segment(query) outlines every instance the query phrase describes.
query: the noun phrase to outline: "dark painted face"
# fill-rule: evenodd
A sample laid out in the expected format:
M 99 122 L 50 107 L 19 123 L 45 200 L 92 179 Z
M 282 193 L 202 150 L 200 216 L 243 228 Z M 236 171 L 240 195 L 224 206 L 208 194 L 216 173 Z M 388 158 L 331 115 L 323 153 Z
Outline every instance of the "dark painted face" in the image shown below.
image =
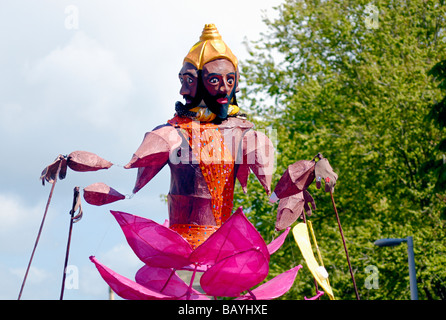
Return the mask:
M 203 99 L 206 104 L 206 106 L 222 120 L 227 118 L 228 107 L 235 94 L 237 87 L 237 74 L 233 64 L 229 61 L 225 59 L 218 59 L 207 63 L 203 67 L 202 73 L 203 87 L 204 85 Z
M 179 78 L 181 85 L 180 93 L 185 100 L 186 106 L 192 105 L 197 94 L 198 82 L 198 75 L 197 68 L 190 63 L 186 62 L 181 69 L 179 73 Z

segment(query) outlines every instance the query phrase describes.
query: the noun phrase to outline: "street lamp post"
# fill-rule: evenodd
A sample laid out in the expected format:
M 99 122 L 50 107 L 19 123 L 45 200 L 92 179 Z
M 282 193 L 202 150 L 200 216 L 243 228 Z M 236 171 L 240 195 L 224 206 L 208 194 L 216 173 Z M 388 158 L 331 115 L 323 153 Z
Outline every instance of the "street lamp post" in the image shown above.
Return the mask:
M 416 275 L 414 255 L 413 246 L 413 236 L 408 236 L 410 237 L 399 239 L 392 239 L 394 238 L 387 239 L 383 239 L 377 240 L 374 244 L 380 247 L 386 247 L 391 246 L 391 247 L 399 245 L 404 242 L 406 242 L 408 247 L 408 256 L 409 272 L 410 284 L 411 300 L 418 300 L 418 293 L 416 279 Z

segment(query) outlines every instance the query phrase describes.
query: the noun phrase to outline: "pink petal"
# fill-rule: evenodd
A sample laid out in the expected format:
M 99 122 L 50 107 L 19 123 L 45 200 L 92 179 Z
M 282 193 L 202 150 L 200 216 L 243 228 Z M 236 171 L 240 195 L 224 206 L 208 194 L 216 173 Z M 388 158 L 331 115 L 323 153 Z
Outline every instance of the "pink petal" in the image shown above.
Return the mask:
M 279 275 L 265 283 L 261 285 L 252 291 L 257 300 L 269 300 L 277 298 L 281 296 L 287 292 L 291 288 L 293 284 L 298 271 L 303 265 L 299 265 Z M 249 300 L 253 298 L 249 293 L 235 300 Z
M 84 198 L 88 204 L 99 206 L 117 201 L 125 199 L 125 196 L 121 194 L 112 188 L 103 183 L 95 183 L 84 188 Z
M 98 270 L 102 277 L 116 294 L 125 299 L 134 300 L 161 300 L 159 299 L 168 300 L 172 300 L 176 298 L 174 297 L 158 293 L 143 286 L 125 277 L 118 274 L 112 270 L 98 262 L 94 256 L 91 256 L 90 259 L 96 266 Z
M 321 297 L 324 293 L 324 291 L 319 291 L 318 289 L 316 296 L 309 298 L 304 297 L 305 300 L 315 300 Z
M 274 169 L 274 157 L 275 149 L 269 138 L 263 133 L 259 131 L 250 130 L 244 135 L 242 147 L 243 149 L 243 163 L 248 164 L 250 168 L 264 188 L 268 195 L 271 193 L 271 186 L 272 176 Z
M 278 198 L 282 199 L 298 193 L 308 188 L 314 179 L 314 172 L 315 162 L 307 160 L 300 160 L 288 166 L 284 173 L 278 182 L 274 190 L 274 191 Z
M 178 299 L 185 299 L 189 285 L 182 280 L 174 270 L 165 268 L 156 268 L 145 265 L 137 273 L 135 277 L 136 282 L 147 288 L 163 294 L 176 297 Z M 208 300 L 210 299 L 193 288 L 189 300 Z
M 265 279 L 269 270 L 268 262 L 264 254 L 258 249 L 251 249 L 244 252 L 233 255 L 222 260 L 213 266 L 202 275 L 200 282 L 202 289 L 209 295 L 214 296 L 237 297 L 242 292 L 254 286 Z
M 280 236 L 275 239 L 267 246 L 269 254 L 271 255 L 275 252 L 281 247 L 285 240 L 291 228 L 289 226 Z
M 173 268 L 178 269 L 191 263 L 188 258 L 192 251 L 190 244 L 176 232 L 157 223 L 151 220 L 122 212 L 114 211 L 110 211 L 114 216 L 120 225 L 124 233 L 129 244 L 137 256 L 146 264 L 154 267 L 169 268 Z
M 265 256 L 268 262 L 269 260 L 269 255 L 267 247 L 263 239 L 259 233 L 246 217 L 243 213 L 240 207 L 225 223 L 202 244 L 194 250 L 190 257 L 190 261 L 200 263 L 198 264 L 212 265 L 228 257 L 241 252 L 258 247 Z
M 72 170 L 84 172 L 89 171 L 96 171 L 102 169 L 107 169 L 114 165 L 110 162 L 100 157 L 93 153 L 85 151 L 74 151 L 68 155 L 67 161 L 68 165 Z

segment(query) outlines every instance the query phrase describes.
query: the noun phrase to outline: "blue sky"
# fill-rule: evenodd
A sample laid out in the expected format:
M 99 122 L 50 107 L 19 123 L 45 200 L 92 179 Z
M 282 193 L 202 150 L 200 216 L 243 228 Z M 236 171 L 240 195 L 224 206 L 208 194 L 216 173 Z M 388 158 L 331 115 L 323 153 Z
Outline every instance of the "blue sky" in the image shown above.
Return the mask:
M 205 23 L 215 23 L 225 41 L 241 61 L 248 56 L 242 40 L 256 40 L 265 27 L 262 21 L 263 9 L 270 18 L 275 14 L 272 8 L 281 2 L 276 0 L 225 0 L 219 5 L 205 0 L 183 1 L 104 1 L 23 1 L 3 1 L 0 6 L 0 146 L 2 150 L 0 160 L 0 299 L 17 299 L 20 288 L 49 194 L 51 185 L 42 186 L 39 180 L 41 171 L 60 154 L 66 155 L 75 150 L 91 151 L 115 164 L 111 169 L 92 173 L 68 172 L 66 179 L 57 182 L 52 201 L 23 294 L 21 299 L 59 299 L 73 191 L 75 185 L 83 188 L 95 182 L 103 182 L 124 194 L 131 194 L 137 173 L 123 168 L 139 145 L 145 133 L 173 116 L 175 101 L 181 100 L 178 73 L 186 53 L 198 39 Z M 131 279 L 142 264 L 129 248 L 119 227 L 108 210 L 120 210 L 149 218 L 162 223 L 167 217 L 167 208 L 159 196 L 169 191 L 169 172 L 167 167 L 142 190 L 130 199 L 100 207 L 92 206 L 83 201 L 84 218 L 74 225 L 69 263 L 72 267 L 73 287 L 65 290 L 65 299 L 108 299 L 108 288 L 88 258 L 93 254 L 103 263 Z

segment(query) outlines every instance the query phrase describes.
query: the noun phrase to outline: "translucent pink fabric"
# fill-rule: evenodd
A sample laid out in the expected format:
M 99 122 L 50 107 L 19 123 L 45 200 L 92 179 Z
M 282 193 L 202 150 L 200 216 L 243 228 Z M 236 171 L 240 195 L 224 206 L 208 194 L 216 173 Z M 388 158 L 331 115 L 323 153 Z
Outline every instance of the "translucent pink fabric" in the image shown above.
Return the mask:
M 179 278 L 173 269 L 180 269 L 192 271 L 194 277 L 196 272 L 203 272 L 200 282 L 201 288 L 210 296 L 240 297 L 244 299 L 253 299 L 252 295 L 241 296 L 243 292 L 261 283 L 268 276 L 270 254 L 279 249 L 288 233 L 289 228 L 267 246 L 258 232 L 239 208 L 222 226 L 194 251 L 186 240 L 182 238 L 179 234 L 165 226 L 148 219 L 117 211 L 111 211 L 121 227 L 128 242 L 135 253 L 146 265 L 138 271 L 133 281 L 116 273 L 100 263 L 95 257 L 90 257 L 103 278 L 117 294 L 126 299 L 209 299 L 204 295 L 198 292 Z M 296 267 L 288 271 L 253 290 L 255 296 L 265 299 L 278 297 L 290 289 L 299 268 Z
M 151 220 L 136 216 L 127 213 L 116 211 L 111 211 L 121 227 L 128 242 L 131 247 L 140 260 L 146 264 L 153 267 L 170 268 L 180 269 L 180 268 L 190 264 L 189 255 L 193 252 L 190 244 L 174 231 L 159 224 Z
M 204 273 L 201 279 L 200 283 L 204 291 L 210 295 L 215 296 L 238 297 L 240 293 L 249 289 L 264 280 L 269 271 L 268 260 L 260 250 L 261 249 L 255 248 L 233 255 L 221 260 Z
M 302 265 L 299 265 L 279 275 L 267 282 L 252 290 L 253 297 L 251 294 L 247 294 L 240 297 L 235 300 L 253 300 L 254 297 L 258 300 L 269 300 L 277 298 L 281 296 L 287 292 L 291 288 L 293 284 L 298 271 L 302 268 Z
M 177 299 L 176 297 L 167 295 L 154 291 L 139 284 L 127 278 L 120 275 L 98 262 L 95 257 L 91 256 L 90 259 L 95 265 L 102 277 L 107 283 L 113 291 L 121 297 L 125 299 L 134 300 L 157 300 L 161 299 L 166 300 L 172 300 Z
M 239 208 L 224 224 L 201 245 L 193 252 L 190 259 L 192 262 L 207 265 L 212 265 L 223 259 L 235 254 L 246 251 L 253 248 L 258 248 L 268 261 L 269 263 L 269 255 L 267 247 L 261 235 L 249 221 L 243 213 L 242 208 Z
M 135 279 L 137 283 L 142 285 L 147 288 L 166 295 L 176 297 L 179 299 L 186 299 L 188 293 L 189 285 L 184 282 L 173 269 L 151 267 L 146 265 L 141 268 L 136 274 Z M 189 300 L 208 300 L 209 298 L 203 294 L 190 287 Z

